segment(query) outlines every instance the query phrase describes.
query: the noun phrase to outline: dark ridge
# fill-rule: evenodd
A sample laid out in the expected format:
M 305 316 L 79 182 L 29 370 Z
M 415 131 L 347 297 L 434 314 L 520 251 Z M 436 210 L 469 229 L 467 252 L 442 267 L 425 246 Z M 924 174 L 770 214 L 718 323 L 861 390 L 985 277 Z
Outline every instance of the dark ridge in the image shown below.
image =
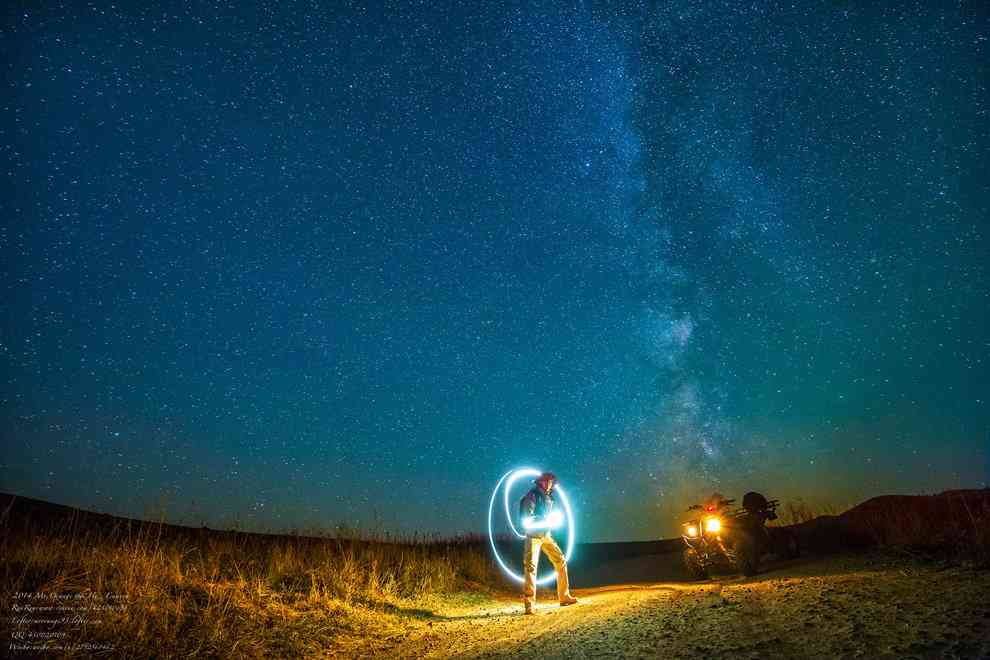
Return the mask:
M 972 542 L 974 537 L 984 533 L 990 519 L 990 488 L 949 490 L 935 495 L 891 495 L 874 497 L 837 516 L 820 516 L 808 521 L 786 527 L 798 535 L 803 551 L 820 554 L 849 550 L 858 550 L 885 545 L 944 547 Z M 424 537 L 419 541 L 337 539 L 329 535 L 278 534 L 184 526 L 163 522 L 124 518 L 30 498 L 0 493 L 0 520 L 5 534 L 70 533 L 77 530 L 93 533 L 153 534 L 167 538 L 198 539 L 214 535 L 236 537 L 245 541 L 272 542 L 282 539 L 319 543 L 329 539 L 344 543 L 391 543 L 399 545 L 411 542 L 474 545 L 486 545 L 488 540 L 479 535 L 457 537 L 450 539 Z M 679 551 L 684 547 L 680 538 L 627 542 L 579 543 L 577 555 L 581 563 L 665 554 Z M 517 545 L 511 540 L 500 540 L 497 544 L 507 552 L 513 552 Z
M 827 553 L 845 550 L 862 550 L 878 546 L 893 546 L 923 548 L 947 548 L 980 542 L 990 524 L 990 488 L 950 490 L 934 495 L 891 495 L 874 497 L 836 516 L 822 516 L 789 527 L 798 535 L 804 550 L 814 553 Z

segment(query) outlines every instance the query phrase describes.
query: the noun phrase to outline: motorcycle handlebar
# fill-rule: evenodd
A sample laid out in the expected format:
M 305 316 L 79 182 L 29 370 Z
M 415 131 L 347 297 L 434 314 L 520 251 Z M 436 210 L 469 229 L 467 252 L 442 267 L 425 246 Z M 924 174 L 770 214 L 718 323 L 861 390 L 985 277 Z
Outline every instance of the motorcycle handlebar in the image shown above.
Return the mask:
M 773 500 L 768 500 L 765 508 L 771 510 L 778 507 L 779 501 L 775 499 Z M 717 503 L 721 508 L 735 503 L 736 499 L 728 499 L 726 500 L 721 500 Z M 687 509 L 688 511 L 701 510 L 706 509 L 702 504 L 692 504 Z
M 737 500 L 733 499 L 728 499 L 726 500 L 719 500 L 718 505 L 719 507 L 723 507 L 728 506 L 732 504 Z M 688 511 L 697 510 L 704 510 L 705 506 L 701 504 L 692 504 L 687 509 Z

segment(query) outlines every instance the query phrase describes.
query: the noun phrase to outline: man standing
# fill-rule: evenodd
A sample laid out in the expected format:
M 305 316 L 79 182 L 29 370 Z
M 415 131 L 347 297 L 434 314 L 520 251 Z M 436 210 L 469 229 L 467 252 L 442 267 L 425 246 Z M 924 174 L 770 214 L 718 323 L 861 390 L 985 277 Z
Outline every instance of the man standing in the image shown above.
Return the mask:
M 520 500 L 520 518 L 525 532 L 523 569 L 525 574 L 524 583 L 524 605 L 526 614 L 534 614 L 536 587 L 537 566 L 541 549 L 548 557 L 555 569 L 558 598 L 561 606 L 573 605 L 578 600 L 570 595 L 566 561 L 560 548 L 551 535 L 551 530 L 560 527 L 563 522 L 562 512 L 554 508 L 555 503 L 552 492 L 557 480 L 552 472 L 544 472 L 535 481 L 535 486 Z

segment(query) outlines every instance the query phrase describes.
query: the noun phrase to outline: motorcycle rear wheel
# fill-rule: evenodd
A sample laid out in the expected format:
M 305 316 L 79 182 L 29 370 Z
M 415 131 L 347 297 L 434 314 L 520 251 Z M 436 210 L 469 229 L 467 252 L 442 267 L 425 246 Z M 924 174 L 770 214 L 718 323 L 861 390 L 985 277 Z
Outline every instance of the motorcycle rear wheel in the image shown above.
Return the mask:
M 757 544 L 751 535 L 747 533 L 742 533 L 736 542 L 733 554 L 733 559 L 737 569 L 747 577 L 752 577 L 758 573 L 760 560 Z
M 800 546 L 797 536 L 791 530 L 780 530 L 778 540 L 777 538 L 778 555 L 785 559 L 795 559 L 801 555 Z

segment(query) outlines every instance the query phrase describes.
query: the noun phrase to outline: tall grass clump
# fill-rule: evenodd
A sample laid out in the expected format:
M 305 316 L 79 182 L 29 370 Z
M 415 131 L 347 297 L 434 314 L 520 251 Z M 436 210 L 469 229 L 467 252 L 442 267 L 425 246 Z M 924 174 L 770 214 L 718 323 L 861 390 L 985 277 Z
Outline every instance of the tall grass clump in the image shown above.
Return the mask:
M 117 657 L 296 657 L 336 653 L 360 655 L 382 653 L 408 632 L 409 621 L 430 616 L 429 603 L 457 591 L 500 589 L 500 578 L 479 538 L 394 538 L 353 532 L 320 538 L 211 531 L 116 519 L 112 523 L 77 514 L 57 521 L 13 517 L 8 509 L 0 520 L 0 553 L 3 557 L 0 589 L 5 607 L 2 636 L 9 641 L 15 632 L 60 632 L 66 636 L 44 642 L 64 657 L 90 657 L 102 649 Z M 62 614 L 69 612 L 64 601 L 50 601 L 54 594 L 84 599 L 69 602 L 102 603 L 97 611 L 72 624 L 38 623 L 42 615 L 24 611 L 24 603 L 63 603 Z M 42 594 L 40 601 L 25 601 L 25 594 Z
M 800 499 L 788 502 L 782 507 L 779 523 L 794 526 L 807 550 L 825 552 L 848 550 L 882 549 L 922 558 L 936 558 L 974 563 L 981 566 L 990 566 L 990 489 L 949 491 L 929 496 L 882 496 L 870 499 L 839 514 L 831 506 L 816 510 Z
M 892 496 L 871 500 L 848 512 L 850 527 L 868 538 L 877 546 L 918 556 L 966 561 L 990 567 L 990 491 L 949 491 L 933 497 L 904 497 Z

